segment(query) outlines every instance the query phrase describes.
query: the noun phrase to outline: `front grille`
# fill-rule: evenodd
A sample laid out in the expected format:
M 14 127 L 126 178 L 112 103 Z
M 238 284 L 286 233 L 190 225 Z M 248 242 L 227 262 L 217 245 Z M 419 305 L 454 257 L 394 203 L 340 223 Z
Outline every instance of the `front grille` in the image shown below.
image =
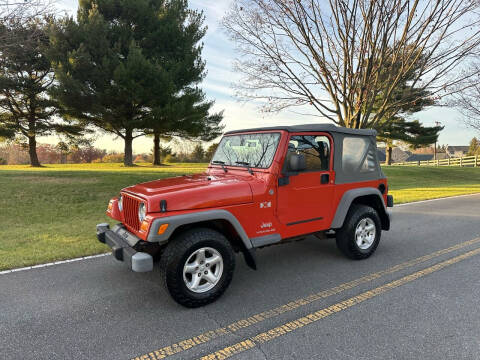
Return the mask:
M 123 215 L 124 217 L 125 225 L 131 229 L 129 230 L 140 231 L 140 222 L 138 216 L 138 210 L 140 201 L 126 194 L 122 194 Z

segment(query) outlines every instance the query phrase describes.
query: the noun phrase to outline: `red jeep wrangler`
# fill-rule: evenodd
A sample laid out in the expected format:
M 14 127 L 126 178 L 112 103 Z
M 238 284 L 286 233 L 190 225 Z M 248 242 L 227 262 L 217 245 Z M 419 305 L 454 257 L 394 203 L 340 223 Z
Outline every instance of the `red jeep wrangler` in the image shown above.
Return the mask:
M 225 291 L 232 279 L 235 263 L 235 252 L 242 252 L 249 267 L 256 269 L 255 249 L 299 239 L 311 235 L 335 237 L 338 248 L 351 259 L 363 259 L 369 257 L 378 247 L 382 230 L 390 230 L 390 213 L 386 208 L 393 206 L 393 199 L 388 193 L 387 181 L 378 163 L 375 130 L 354 130 L 327 124 L 287 126 L 231 131 L 224 135 L 206 173 L 151 181 L 123 189 L 119 197 L 111 199 L 106 214 L 121 223 L 110 229 L 108 224 L 97 224 L 97 236 L 100 241 L 109 245 L 115 258 L 126 263 L 134 272 L 152 271 L 154 257 L 159 256 L 162 274 L 168 291 L 177 302 L 187 307 L 198 307 L 214 301 Z

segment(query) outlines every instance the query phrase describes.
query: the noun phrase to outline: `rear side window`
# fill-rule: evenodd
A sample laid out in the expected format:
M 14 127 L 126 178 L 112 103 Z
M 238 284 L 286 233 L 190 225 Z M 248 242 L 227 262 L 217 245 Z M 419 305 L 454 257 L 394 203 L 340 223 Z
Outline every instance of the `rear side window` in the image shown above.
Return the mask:
M 292 153 L 302 154 L 305 156 L 306 164 L 306 171 L 324 171 L 329 170 L 330 150 L 330 143 L 329 138 L 325 136 L 303 135 L 299 135 L 295 136 L 292 136 L 289 143 L 287 156 Z
M 349 174 L 372 172 L 376 170 L 376 166 L 375 153 L 374 149 L 371 145 L 369 139 L 358 137 L 345 137 L 343 141 L 342 168 L 344 173 Z

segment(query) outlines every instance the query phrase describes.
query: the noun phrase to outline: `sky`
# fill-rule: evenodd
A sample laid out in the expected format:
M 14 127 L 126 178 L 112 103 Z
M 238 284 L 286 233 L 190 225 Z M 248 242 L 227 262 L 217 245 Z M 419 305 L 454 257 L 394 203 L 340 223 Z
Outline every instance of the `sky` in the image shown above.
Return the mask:
M 215 100 L 214 112 L 224 110 L 223 124 L 226 131 L 243 128 L 266 126 L 286 125 L 319 122 L 318 118 L 299 115 L 288 110 L 275 114 L 265 114 L 260 112 L 257 104 L 239 102 L 234 96 L 232 84 L 239 80 L 239 75 L 233 71 L 233 62 L 237 55 L 234 48 L 235 44 L 229 40 L 220 25 L 220 21 L 230 6 L 232 0 L 190 0 L 189 4 L 191 8 L 203 10 L 206 18 L 205 23 L 208 27 L 207 34 L 203 40 L 204 44 L 203 58 L 206 62 L 207 76 L 201 85 L 210 100 Z M 446 128 L 440 133 L 439 143 L 450 145 L 467 145 L 472 137 L 476 135 L 472 129 L 464 125 L 461 114 L 456 109 L 441 107 L 432 107 L 427 110 L 417 113 L 414 118 L 420 120 L 425 126 L 433 126 L 437 120 Z M 97 133 L 95 146 L 110 151 L 123 152 L 123 140 L 109 135 L 104 135 Z M 151 152 L 152 147 L 152 138 L 141 137 L 134 140 L 133 146 L 135 154 Z M 57 0 L 58 9 L 71 15 L 76 14 L 78 0 Z M 58 139 L 53 136 L 39 140 L 42 142 L 57 143 Z

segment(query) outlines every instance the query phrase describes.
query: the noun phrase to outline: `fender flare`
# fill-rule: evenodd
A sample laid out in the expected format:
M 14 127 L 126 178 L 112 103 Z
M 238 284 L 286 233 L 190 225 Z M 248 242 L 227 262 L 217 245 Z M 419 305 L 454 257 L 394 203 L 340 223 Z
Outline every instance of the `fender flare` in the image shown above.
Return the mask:
M 353 201 L 357 198 L 362 196 L 371 195 L 378 196 L 383 207 L 384 213 L 379 215 L 388 219 L 388 224 L 387 228 L 389 228 L 389 215 L 387 210 L 385 206 L 384 200 L 381 193 L 377 188 L 369 187 L 359 188 L 349 190 L 344 193 L 339 203 L 334 217 L 331 224 L 330 228 L 337 229 L 342 227 L 348 212 Z
M 226 210 L 208 210 L 204 211 L 200 211 L 192 213 L 158 218 L 154 219 L 151 225 L 147 241 L 152 242 L 156 242 L 162 244 L 167 242 L 174 231 L 181 226 L 200 222 L 218 220 L 226 220 L 232 225 L 237 232 L 247 250 L 252 249 L 252 243 L 238 220 L 233 214 Z M 167 229 L 161 236 L 158 233 L 159 226 L 166 223 L 170 224 Z

